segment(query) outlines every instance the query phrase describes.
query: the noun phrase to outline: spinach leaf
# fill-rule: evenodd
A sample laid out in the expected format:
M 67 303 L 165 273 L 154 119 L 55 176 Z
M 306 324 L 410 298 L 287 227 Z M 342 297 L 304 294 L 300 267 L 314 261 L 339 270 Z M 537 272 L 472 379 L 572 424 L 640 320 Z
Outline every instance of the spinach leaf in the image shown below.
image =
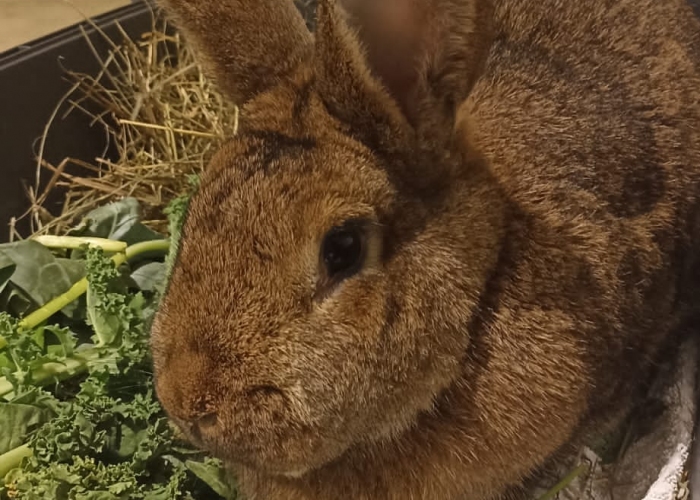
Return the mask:
M 0 268 L 0 294 L 4 290 L 10 280 L 11 277 L 14 273 L 16 269 L 17 265 L 13 263 L 3 266 L 5 267 Z
M 215 491 L 219 495 L 229 500 L 236 500 L 236 491 L 232 485 L 220 461 L 214 459 L 208 458 L 203 462 L 188 460 L 185 463 L 186 467 Z
M 122 241 L 130 245 L 141 242 L 159 239 L 164 239 L 164 236 L 152 230 L 140 222 L 140 208 L 137 199 L 128 197 L 124 199 L 98 208 L 88 213 L 79 226 L 72 230 L 69 234 L 76 236 L 88 236 L 106 238 Z
M 139 267 L 132 272 L 131 278 L 140 290 L 150 292 L 159 290 L 165 280 L 166 265 L 162 262 L 149 262 Z
M 0 454 L 5 453 L 23 444 L 26 440 L 27 434 L 41 424 L 48 421 L 52 417 L 52 412 L 46 408 L 27 404 L 11 403 L 0 402 L 0 428 L 3 430 L 0 433 Z
M 4 302 L 12 306 L 13 312 L 17 310 L 25 310 L 47 302 L 66 291 L 84 275 L 84 263 L 70 260 L 56 258 L 51 251 L 42 245 L 32 240 L 26 240 L 18 242 L 0 245 L 0 268 L 5 269 L 11 266 L 16 266 L 5 288 L 10 284 L 15 287 Z M 75 311 L 76 305 L 72 304 L 64 308 L 64 313 L 70 315 Z M 25 303 L 28 298 L 30 303 Z

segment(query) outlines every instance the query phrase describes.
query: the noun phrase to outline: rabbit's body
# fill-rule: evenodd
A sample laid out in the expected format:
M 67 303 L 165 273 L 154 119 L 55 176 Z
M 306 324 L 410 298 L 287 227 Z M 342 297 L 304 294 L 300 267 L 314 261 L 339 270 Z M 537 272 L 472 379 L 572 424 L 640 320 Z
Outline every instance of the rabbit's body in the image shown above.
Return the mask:
M 507 0 L 496 2 L 496 35 L 488 65 L 463 109 L 469 120 L 474 144 L 487 160 L 497 180 L 527 222 L 519 228 L 522 257 L 517 258 L 520 279 L 512 283 L 514 302 L 507 309 L 526 304 L 543 313 L 571 315 L 577 329 L 590 331 L 589 335 L 576 334 L 601 374 L 594 395 L 602 401 L 619 401 L 637 381 L 629 377 L 649 355 L 653 357 L 665 334 L 690 308 L 697 311 L 698 262 L 700 225 L 700 27 L 685 1 L 596 1 L 576 2 L 549 0 L 535 3 Z
M 700 24 L 683 0 L 494 1 L 431 0 L 423 12 L 408 0 L 383 0 L 431 29 L 393 38 L 386 50 L 416 50 L 429 69 L 411 81 L 405 68 L 382 66 L 382 30 L 362 16 L 380 16 L 360 0 L 345 1 L 368 47 L 371 75 L 330 1 L 321 0 L 316 48 L 286 1 L 163 0 L 207 56 L 224 89 L 244 105 L 242 131 L 215 159 L 189 209 L 176 264 L 152 333 L 158 392 L 168 412 L 198 443 L 232 463 L 248 500 L 479 500 L 515 496 L 520 484 L 562 446 L 629 410 L 664 348 L 696 311 L 700 247 Z M 358 225 L 367 248 L 360 267 L 335 280 L 323 250 L 330 230 L 348 220 Z M 455 141 L 449 126 L 460 102 Z M 254 32 L 268 26 L 267 36 L 247 41 Z M 381 75 L 388 91 L 375 85 Z

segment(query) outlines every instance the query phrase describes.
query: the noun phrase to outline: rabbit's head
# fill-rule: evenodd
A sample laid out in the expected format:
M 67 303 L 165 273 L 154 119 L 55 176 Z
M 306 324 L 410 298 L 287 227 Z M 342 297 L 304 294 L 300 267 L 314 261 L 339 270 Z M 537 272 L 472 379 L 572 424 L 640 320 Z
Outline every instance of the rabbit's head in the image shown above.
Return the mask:
M 163 0 L 163 4 L 199 51 L 223 90 L 242 109 L 240 132 L 214 156 L 187 211 L 174 267 L 151 333 L 158 395 L 168 413 L 193 441 L 225 460 L 263 469 L 271 474 L 298 475 L 335 459 L 355 444 L 380 440 L 404 431 L 463 370 L 462 363 L 470 342 L 466 327 L 496 256 L 494 250 L 501 233 L 501 199 L 497 187 L 465 138 L 469 134 L 455 116 L 482 68 L 489 45 L 489 2 L 389 0 L 356 4 L 349 0 L 343 10 L 332 0 L 319 1 L 316 37 L 310 34 L 291 0 Z M 449 220 L 457 217 L 472 239 L 468 248 L 455 249 Z M 473 186 L 461 200 L 450 198 L 451 188 L 456 182 Z

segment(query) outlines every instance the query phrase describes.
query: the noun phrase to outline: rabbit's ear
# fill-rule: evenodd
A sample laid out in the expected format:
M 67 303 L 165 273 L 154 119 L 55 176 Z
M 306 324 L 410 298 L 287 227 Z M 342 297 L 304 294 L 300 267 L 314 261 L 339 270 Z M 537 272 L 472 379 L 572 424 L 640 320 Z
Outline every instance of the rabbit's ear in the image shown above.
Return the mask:
M 375 107 L 377 91 L 368 80 L 368 73 L 391 96 L 404 118 L 425 139 L 437 132 L 444 134 L 452 131 L 457 109 L 466 98 L 482 70 L 491 44 L 491 21 L 492 11 L 490 0 L 340 0 L 342 11 L 334 6 L 335 0 L 319 0 L 317 39 L 317 70 L 322 76 L 324 98 L 348 116 L 361 111 L 364 106 Z
M 238 105 L 242 105 L 256 94 L 265 91 L 281 81 L 302 62 L 309 59 L 313 48 L 313 39 L 300 14 L 291 0 L 158 0 L 167 13 L 172 16 L 177 26 L 200 51 L 207 68 L 216 79 L 222 90 Z

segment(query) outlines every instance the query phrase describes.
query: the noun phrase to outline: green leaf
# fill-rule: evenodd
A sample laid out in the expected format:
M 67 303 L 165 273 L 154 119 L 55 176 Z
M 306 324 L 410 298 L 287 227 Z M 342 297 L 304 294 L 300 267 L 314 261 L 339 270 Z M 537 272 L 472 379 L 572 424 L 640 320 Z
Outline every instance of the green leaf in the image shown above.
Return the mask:
M 48 410 L 51 414 L 56 415 L 58 414 L 66 403 L 59 401 L 56 397 L 40 388 L 34 387 L 24 392 L 17 395 L 9 402 L 15 404 L 30 405 L 42 409 Z
M 84 277 L 86 272 L 85 267 L 85 262 L 81 260 L 76 260 L 65 258 L 57 258 L 56 261 L 63 269 L 69 277 L 71 284 L 76 282 Z
M 13 403 L 4 403 L 0 402 L 0 431 L 0 454 L 5 453 L 24 444 L 29 432 L 41 424 L 49 420 L 52 416 L 52 412 L 46 408 L 29 405 Z
M 101 345 L 109 345 L 114 343 L 118 338 L 122 330 L 123 323 L 119 316 L 112 313 L 109 309 L 105 307 L 99 293 L 92 286 L 88 286 L 86 297 L 87 307 L 87 312 L 89 323 L 93 328 L 96 335 Z
M 120 500 L 122 497 L 107 491 L 91 491 L 93 492 L 77 493 L 75 496 L 75 500 Z M 114 486 L 118 488 L 125 486 L 125 485 L 118 484 Z
M 150 262 L 139 267 L 131 273 L 131 278 L 136 284 L 141 291 L 156 291 L 160 289 L 165 279 L 166 265 L 161 262 Z
M 87 313 L 88 322 L 93 327 L 97 341 L 100 345 L 110 345 L 119 339 L 124 330 L 128 328 L 131 315 L 123 314 L 128 311 L 125 305 L 126 297 L 121 293 L 112 290 L 119 287 L 120 274 L 114 267 L 112 262 L 106 257 L 101 249 L 92 248 L 87 251 L 88 287 L 86 295 Z
M 13 458 L 8 476 L 0 484 L 0 498 L 75 500 L 188 500 L 205 498 L 236 497 L 220 462 L 203 459 L 205 455 L 179 439 L 155 395 L 149 344 L 149 325 L 164 278 L 165 265 L 162 261 L 163 237 L 138 223 L 138 207 L 134 200 L 126 200 L 92 212 L 78 230 L 88 235 L 132 242 L 146 240 L 160 251 L 152 253 L 160 262 L 153 262 L 145 252 L 140 254 L 142 265 L 135 267 L 133 258 L 117 269 L 105 251 L 83 248 L 71 251 L 71 259 L 64 259 L 34 242 L 23 243 L 21 255 L 8 257 L 7 250 L 18 253 L 17 247 L 0 246 L 0 307 L 37 307 L 58 294 L 43 289 L 44 281 L 55 280 L 58 274 L 67 276 L 66 285 L 87 274 L 87 292 L 71 318 L 56 315 L 47 322 L 21 322 L 14 315 L 0 313 L 0 332 L 7 344 L 0 351 L 0 375 L 4 375 L 4 405 L 0 410 L 0 444 L 10 449 Z M 39 387 L 51 383 L 51 394 Z M 86 342 L 90 337 L 99 347 Z M 41 287 L 37 293 L 32 281 Z M 27 255 L 27 248 L 37 255 Z
M 8 353 L 4 352 L 0 352 L 0 373 L 2 373 L 2 369 L 5 368 L 12 368 L 15 366 L 14 365 L 11 360 Z
M 129 245 L 145 241 L 164 239 L 162 235 L 150 229 L 140 222 L 140 208 L 137 200 L 131 197 L 97 208 L 86 215 L 82 223 L 70 232 L 71 235 L 89 236 L 112 239 L 126 242 Z
M 220 461 L 213 459 L 207 459 L 203 462 L 188 460 L 185 463 L 186 467 L 195 474 L 198 478 L 202 480 L 218 494 L 227 499 L 232 500 L 236 498 L 236 490 L 232 485 L 223 466 Z
M 43 304 L 65 292 L 84 275 L 84 263 L 66 259 L 57 259 L 52 252 L 40 244 L 30 240 L 26 240 L 18 242 L 0 245 L 0 269 L 15 265 L 15 270 L 8 281 L 18 289 L 12 291 L 4 303 L 14 310 L 26 308 L 26 302 L 27 298 L 31 300 L 33 306 Z M 71 314 L 76 309 L 74 303 L 64 309 L 64 313 Z
M 5 288 L 0 294 L 0 311 L 8 312 L 16 317 L 24 317 L 38 306 L 27 294 L 17 287 L 10 281 Z
M 16 269 L 17 265 L 13 263 L 4 266 L 0 270 L 0 294 L 4 290 L 10 280 L 11 277 L 14 273 Z
M 135 453 L 138 449 L 140 444 L 144 439 L 146 437 L 147 429 L 136 429 L 127 425 L 122 425 L 120 434 L 119 447 L 116 451 L 118 456 L 123 459 L 127 459 Z
M 166 267 L 166 273 L 167 279 L 169 279 L 175 263 L 179 250 L 180 241 L 182 228 L 186 219 L 189 205 L 194 192 L 186 193 L 172 200 L 165 209 L 164 212 L 168 217 L 170 237 L 170 249 L 165 261 Z M 198 184 L 195 183 L 193 191 L 195 191 Z
M 50 325 L 41 329 L 44 334 L 44 338 L 46 332 L 50 333 L 51 335 L 58 343 L 47 346 L 47 350 L 52 351 L 52 354 L 65 358 L 73 355 L 76 344 L 76 335 L 67 328 L 60 328 L 54 325 Z

